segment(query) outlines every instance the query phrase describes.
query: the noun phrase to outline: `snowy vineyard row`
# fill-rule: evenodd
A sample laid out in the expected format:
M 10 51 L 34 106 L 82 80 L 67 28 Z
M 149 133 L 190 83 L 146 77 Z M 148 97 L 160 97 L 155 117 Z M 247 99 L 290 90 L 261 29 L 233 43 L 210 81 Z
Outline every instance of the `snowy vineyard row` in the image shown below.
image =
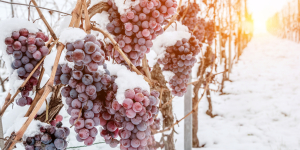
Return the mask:
M 229 74 L 233 61 L 237 60 L 243 49 L 252 37 L 251 29 L 242 27 L 243 22 L 251 25 L 251 16 L 243 9 L 246 2 L 238 1 L 233 4 L 223 0 L 199 2 L 168 0 L 147 0 L 135 1 L 127 0 L 123 2 L 112 0 L 96 2 L 92 1 L 78 0 L 72 9 L 70 16 L 65 16 L 59 27 L 57 33 L 49 23 L 49 18 L 45 17 L 35 0 L 31 0 L 40 18 L 46 26 L 50 36 L 46 35 L 36 23 L 22 19 L 8 19 L 0 22 L 1 30 L 0 47 L 6 68 L 9 73 L 9 91 L 0 112 L 0 116 L 6 115 L 6 109 L 13 103 L 26 108 L 26 114 L 6 132 L 7 138 L 2 149 L 6 150 L 13 149 L 18 141 L 22 141 L 26 150 L 47 149 L 66 149 L 68 145 L 67 139 L 70 134 L 70 128 L 75 129 L 77 142 L 82 142 L 87 146 L 93 145 L 99 133 L 112 148 L 118 147 L 122 150 L 175 149 L 173 136 L 174 132 L 174 126 L 191 114 L 196 117 L 199 102 L 206 95 L 210 105 L 207 114 L 213 118 L 210 95 L 210 91 L 222 92 L 224 81 L 229 79 Z M 186 92 L 189 85 L 194 85 L 193 110 L 181 119 L 175 121 L 172 108 L 172 99 L 176 96 L 182 97 Z M 61 124 L 62 117 L 58 114 L 63 107 L 68 111 L 70 127 Z M 200 147 L 197 135 L 197 117 L 193 121 L 193 147 Z M 154 134 L 162 133 L 169 138 L 155 141 Z M 189 77 L 196 73 L 194 82 L 189 82 Z M 214 90 L 208 86 L 214 84 L 221 88 Z M 221 82 L 216 78 L 217 74 L 222 74 Z M 15 113 L 19 111 L 12 109 Z

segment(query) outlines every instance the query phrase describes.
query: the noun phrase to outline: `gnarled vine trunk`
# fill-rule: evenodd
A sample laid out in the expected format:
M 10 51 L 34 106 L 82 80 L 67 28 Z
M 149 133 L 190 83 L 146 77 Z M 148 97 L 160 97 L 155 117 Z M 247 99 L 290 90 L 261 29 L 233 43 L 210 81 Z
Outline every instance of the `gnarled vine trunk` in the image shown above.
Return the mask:
M 158 84 L 156 84 L 154 88 L 157 89 L 163 89 L 158 92 L 163 92 L 162 95 L 161 100 L 161 104 L 160 108 L 164 104 L 168 102 L 172 99 L 171 93 L 168 89 L 166 85 L 167 82 L 164 77 L 162 73 L 162 71 L 158 64 L 155 64 L 152 71 L 151 72 L 151 78 L 154 80 L 156 80 Z M 159 110 L 161 111 L 163 118 L 163 129 L 164 129 L 170 126 L 174 123 L 174 119 L 172 107 L 172 102 L 167 104 L 162 108 Z M 164 134 L 163 132 L 163 143 L 164 145 L 166 150 L 175 150 L 174 135 L 174 130 L 169 134 Z M 166 136 L 166 142 L 165 140 L 164 136 L 165 138 Z

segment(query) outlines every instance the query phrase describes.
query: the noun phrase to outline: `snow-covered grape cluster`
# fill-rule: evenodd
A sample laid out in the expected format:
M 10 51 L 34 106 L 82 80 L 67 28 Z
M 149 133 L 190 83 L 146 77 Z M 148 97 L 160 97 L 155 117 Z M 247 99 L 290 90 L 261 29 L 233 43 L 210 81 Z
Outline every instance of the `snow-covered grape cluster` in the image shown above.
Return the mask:
M 200 52 L 201 48 L 198 40 L 195 36 L 191 36 L 189 40 L 185 38 L 181 39 L 183 40 L 178 40 L 174 46 L 167 47 L 165 56 L 164 57 L 158 60 L 158 63 L 164 65 L 163 70 L 170 71 L 174 73 L 175 74 L 171 79 L 169 83 L 172 89 L 172 94 L 176 96 L 183 96 L 186 91 L 187 84 L 189 79 L 189 76 L 192 70 L 193 65 L 197 62 L 195 56 Z
M 159 97 L 159 92 L 155 91 L 149 92 L 140 88 L 136 88 L 132 89 L 127 89 L 125 92 L 125 98 L 121 105 L 115 98 L 114 95 L 115 90 L 108 92 L 105 100 L 100 118 L 100 123 L 103 128 L 99 135 L 105 138 L 106 143 L 112 147 L 116 147 L 120 143 L 120 146 L 121 150 L 125 150 L 138 149 L 142 150 L 148 148 L 148 140 L 151 136 L 151 131 L 150 126 L 153 124 L 155 116 L 159 110 L 157 106 L 159 102 L 158 95 Z M 120 142 L 116 139 L 120 135 Z
M 188 8 L 188 10 L 186 5 L 181 6 L 181 8 L 179 14 L 177 18 L 179 20 L 182 18 L 187 8 L 187 12 L 184 17 L 182 21 L 182 24 L 188 27 L 188 28 L 199 41 L 202 42 L 204 38 L 205 34 L 205 22 L 204 18 L 197 17 L 198 12 L 199 14 L 200 9 L 199 5 L 196 3 L 190 3 Z
M 213 40 L 215 36 L 215 24 L 213 20 L 209 20 L 211 21 L 206 22 L 205 31 L 205 35 L 208 43 L 210 46 L 213 42 Z
M 156 37 L 156 36 L 161 34 L 165 31 L 162 27 L 163 23 L 167 23 L 167 19 L 174 15 L 176 11 L 177 4 L 176 0 L 141 0 L 139 3 L 122 15 L 118 14 L 118 8 L 113 1 L 109 0 L 108 3 L 111 8 L 108 10 L 110 23 L 106 27 L 111 34 L 115 35 L 115 39 L 119 45 L 122 50 L 127 56 L 135 66 L 139 66 L 141 61 L 146 53 L 149 53 L 150 49 L 153 45 L 153 41 Z M 109 44 L 107 48 L 111 57 L 119 64 L 126 64 L 123 57 L 114 49 L 112 44 Z
M 72 43 L 67 43 L 66 46 L 67 51 L 65 56 L 66 60 L 70 62 L 74 62 L 74 69 L 70 68 L 67 64 L 59 65 L 56 73 L 55 80 L 56 85 L 61 83 L 67 85 L 61 91 L 62 96 L 66 98 L 66 102 L 69 107 L 68 110 L 68 114 L 71 115 L 70 124 L 75 125 L 75 130 L 78 134 L 76 139 L 81 142 L 84 141 L 84 145 L 92 145 L 98 132 L 98 130 L 94 126 L 100 125 L 99 115 L 101 108 L 101 104 L 96 101 L 97 93 L 103 89 L 105 89 L 107 85 L 109 85 L 111 78 L 108 74 L 105 74 L 98 70 L 99 65 L 104 65 L 105 57 L 105 53 L 101 48 L 102 46 L 100 42 L 96 40 L 96 37 L 92 35 L 88 35 L 82 40 L 77 40 Z
M 23 143 L 25 147 L 26 150 L 55 150 L 57 149 L 62 150 L 66 149 L 68 144 L 66 140 L 70 133 L 70 131 L 68 127 L 62 127 L 62 123 L 60 122 L 55 126 L 40 127 L 41 134 L 37 134 L 37 135 L 31 137 L 27 137 L 25 141 Z
M 45 46 L 45 42 L 48 41 L 48 36 L 41 32 L 34 33 L 30 33 L 26 28 L 23 28 L 18 31 L 13 31 L 11 37 L 5 38 L 5 43 L 7 46 L 6 53 L 13 56 L 13 61 L 11 65 L 12 68 L 17 70 L 17 73 L 20 78 L 25 80 L 35 67 L 41 59 L 49 53 L 49 49 Z M 32 91 L 33 87 L 37 85 L 38 80 L 37 79 L 40 73 L 40 68 L 38 68 L 33 74 L 32 76 L 26 84 L 24 89 L 22 89 L 21 93 L 22 97 L 16 100 L 16 104 L 20 106 L 30 105 L 33 99 L 29 97 L 29 92 Z

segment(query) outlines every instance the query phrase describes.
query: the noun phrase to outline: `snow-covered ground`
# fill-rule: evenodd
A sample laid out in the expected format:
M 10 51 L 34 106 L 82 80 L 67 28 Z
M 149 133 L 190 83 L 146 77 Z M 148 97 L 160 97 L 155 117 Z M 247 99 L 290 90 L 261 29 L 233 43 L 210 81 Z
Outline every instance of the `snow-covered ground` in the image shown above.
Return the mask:
M 211 150 L 300 150 L 300 88 L 300 45 L 293 42 L 277 38 L 270 35 L 260 35 L 255 37 L 248 45 L 241 57 L 238 63 L 233 65 L 233 69 L 230 78 L 234 82 L 226 82 L 224 91 L 226 94 L 220 96 L 218 92 L 212 95 L 213 107 L 213 112 L 217 117 L 211 118 L 205 114 L 209 104 L 205 98 L 200 102 L 199 109 L 199 126 L 198 137 L 200 141 L 200 145 L 206 145 L 200 149 Z M 175 113 L 179 120 L 183 116 L 183 99 L 178 98 L 173 101 Z M 176 149 L 183 150 L 183 122 L 175 129 L 180 133 L 176 135 Z

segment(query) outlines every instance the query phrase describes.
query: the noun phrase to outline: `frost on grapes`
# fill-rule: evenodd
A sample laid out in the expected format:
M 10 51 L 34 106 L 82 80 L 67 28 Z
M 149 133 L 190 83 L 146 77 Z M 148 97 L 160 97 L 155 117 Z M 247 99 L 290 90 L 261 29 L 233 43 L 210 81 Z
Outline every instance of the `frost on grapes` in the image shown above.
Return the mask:
M 148 83 L 144 80 L 142 75 L 138 75 L 134 72 L 132 72 L 129 70 L 124 66 L 117 64 L 107 63 L 107 66 L 110 71 L 112 75 L 116 75 L 118 77 L 115 81 L 115 83 L 118 85 L 118 89 L 117 93 L 116 98 L 119 103 L 122 103 L 125 98 L 124 94 L 127 89 L 132 89 L 136 87 L 140 87 L 140 88 L 149 92 L 150 92 L 150 87 Z
M 184 38 L 188 39 L 192 36 L 191 35 L 188 31 L 188 28 L 180 23 L 181 22 L 176 22 L 177 26 L 178 27 L 175 27 L 175 25 L 169 27 L 163 34 L 159 36 L 153 41 L 153 45 L 152 50 L 156 51 L 157 57 L 156 59 L 163 58 L 166 52 L 166 49 L 167 47 L 175 45 L 176 42 Z M 174 28 L 178 28 L 176 29 Z

